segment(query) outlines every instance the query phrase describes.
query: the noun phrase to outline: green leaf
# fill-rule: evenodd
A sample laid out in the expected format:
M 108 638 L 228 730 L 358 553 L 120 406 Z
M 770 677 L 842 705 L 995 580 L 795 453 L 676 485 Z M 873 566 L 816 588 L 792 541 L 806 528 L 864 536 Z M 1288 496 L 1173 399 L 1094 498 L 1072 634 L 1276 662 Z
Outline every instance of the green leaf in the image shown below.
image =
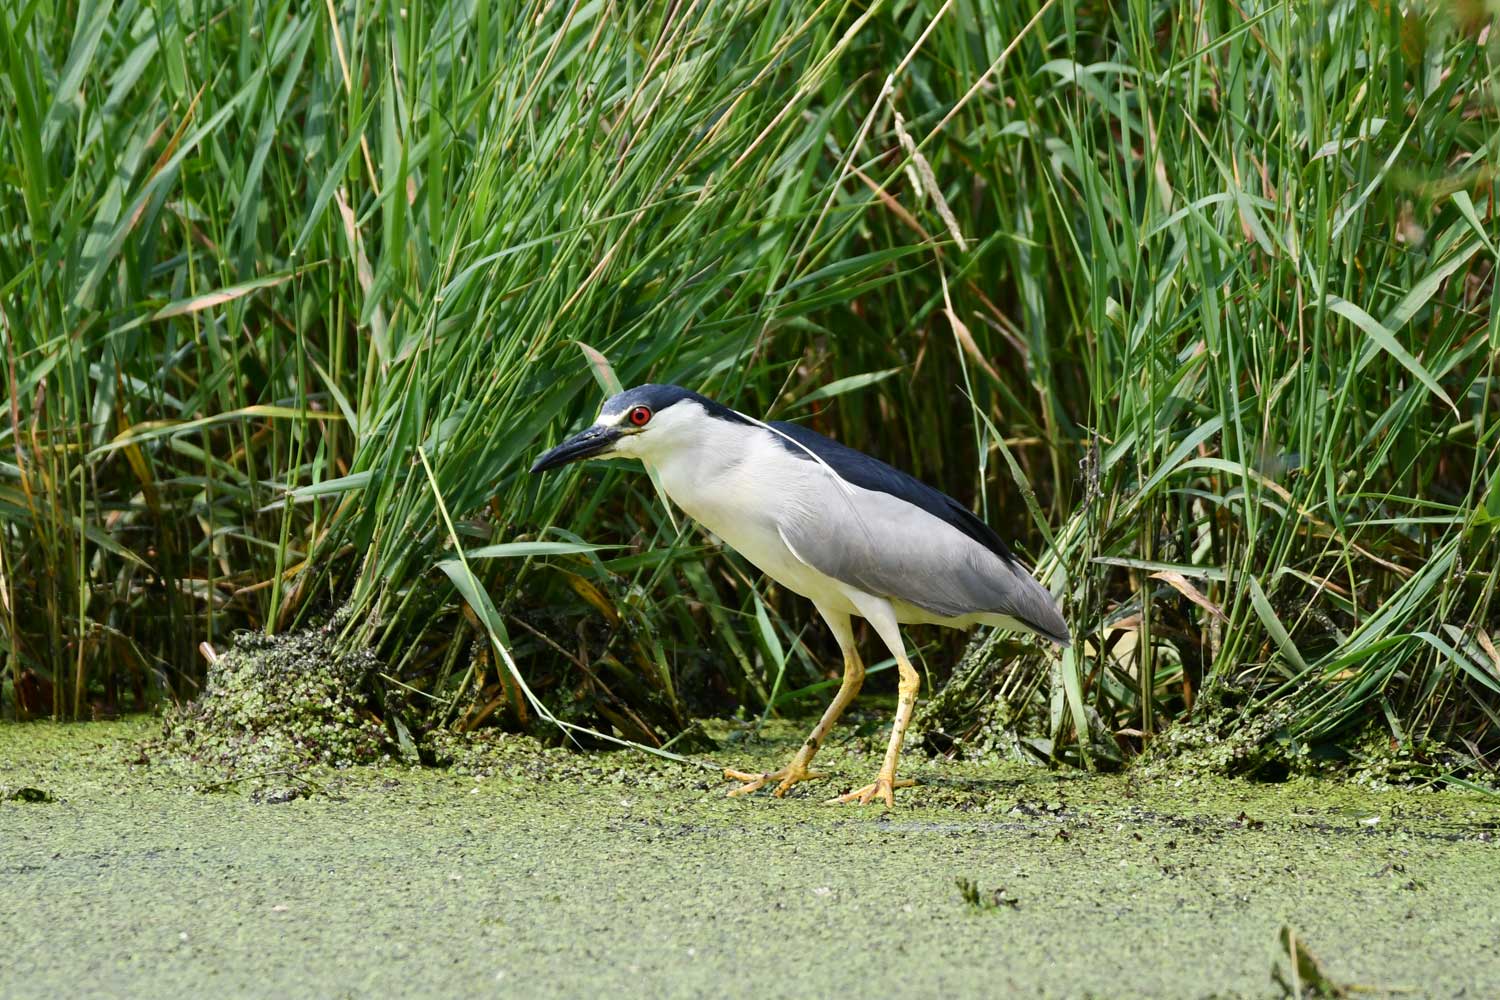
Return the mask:
M 292 272 L 283 272 L 227 287 L 213 292 L 203 293 L 175 301 L 162 308 L 152 315 L 152 319 L 161 320 L 207 309 L 233 301 L 259 289 L 274 287 L 281 284 L 294 276 Z
M 508 647 L 511 643 L 503 620 L 488 594 L 465 562 L 456 559 L 439 561 L 437 566 L 450 580 L 463 598 L 483 624 L 498 651 L 504 649 L 503 661 L 509 661 Z M 523 680 L 517 672 L 516 679 L 524 684 Z M 540 710 L 539 702 L 532 705 Z
M 324 421 L 343 420 L 341 414 L 273 405 L 253 405 L 188 421 L 161 420 L 143 422 L 123 432 L 107 443 L 91 451 L 88 456 L 95 457 L 120 448 L 238 420 L 255 418 Z
M 762 644 L 770 663 L 774 665 L 775 676 L 762 718 L 762 723 L 768 718 L 773 706 L 776 702 L 783 681 L 787 659 L 786 654 L 759 594 L 752 591 L 756 612 L 756 621 Z
M 1475 240 L 1462 249 L 1451 254 L 1414 285 L 1380 325 L 1384 329 L 1393 331 L 1401 329 L 1431 298 L 1448 278 L 1471 259 L 1481 247 L 1481 243 Z
M 1259 583 L 1254 577 L 1246 577 L 1247 586 L 1250 592 L 1252 607 L 1283 656 L 1294 665 L 1298 673 L 1303 673 L 1308 669 L 1307 664 L 1274 610 Z
M 605 355 L 582 341 L 574 341 L 584 355 L 590 369 L 600 387 L 608 397 L 623 392 L 623 386 L 608 359 Z
M 1090 738 L 1087 710 L 1083 697 L 1079 651 L 1079 643 L 1075 643 L 1062 650 L 1060 671 L 1063 683 L 1063 689 L 1080 750 L 1088 766 L 1092 769 L 1092 756 L 1089 748 Z
M 309 484 L 290 491 L 287 496 L 300 499 L 339 494 L 365 489 L 370 483 L 375 475 L 372 471 L 365 471 Z
M 336 190 L 345 180 L 350 163 L 359 149 L 360 142 L 371 115 L 380 104 L 375 95 L 371 95 L 363 113 L 352 129 L 348 138 L 324 176 L 292 248 L 293 257 L 300 254 L 308 244 L 323 218 Z
M 829 383 L 807 394 L 791 405 L 795 407 L 803 407 L 815 402 L 832 398 L 876 384 L 900 372 L 902 368 L 892 368 L 883 370 L 848 376 Z
M 1428 370 L 1400 344 L 1395 335 L 1367 312 L 1355 304 L 1331 294 L 1326 300 L 1328 308 L 1333 312 L 1351 321 L 1369 336 L 1373 342 L 1411 372 L 1428 390 L 1444 402 L 1458 416 L 1457 407 Z
M 465 556 L 469 559 L 510 558 L 576 554 L 623 548 L 619 545 L 607 545 L 564 542 L 530 541 L 494 544 L 466 551 Z
M 1478 216 L 1469 193 L 1465 190 L 1457 190 L 1452 196 L 1452 200 L 1471 229 L 1492 255 L 1497 253 L 1496 248 L 1484 226 Z

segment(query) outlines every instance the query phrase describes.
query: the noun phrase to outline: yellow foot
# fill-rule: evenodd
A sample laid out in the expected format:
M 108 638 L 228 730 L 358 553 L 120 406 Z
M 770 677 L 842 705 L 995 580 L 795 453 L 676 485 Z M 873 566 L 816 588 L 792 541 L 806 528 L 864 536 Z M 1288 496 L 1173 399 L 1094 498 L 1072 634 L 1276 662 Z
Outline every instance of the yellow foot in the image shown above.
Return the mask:
M 881 775 L 874 783 L 829 800 L 825 804 L 845 804 L 855 802 L 862 805 L 869 804 L 878 798 L 884 801 L 887 808 L 894 808 L 894 788 L 914 786 L 916 782 L 911 779 L 892 779 Z
M 759 790 L 770 782 L 780 780 L 773 793 L 777 797 L 783 797 L 789 789 L 799 782 L 824 777 L 822 773 L 809 771 L 805 765 L 795 763 L 777 771 L 765 773 L 745 772 L 727 768 L 724 771 L 725 779 L 741 781 L 741 785 L 728 791 L 728 797 L 734 797 L 752 793 Z

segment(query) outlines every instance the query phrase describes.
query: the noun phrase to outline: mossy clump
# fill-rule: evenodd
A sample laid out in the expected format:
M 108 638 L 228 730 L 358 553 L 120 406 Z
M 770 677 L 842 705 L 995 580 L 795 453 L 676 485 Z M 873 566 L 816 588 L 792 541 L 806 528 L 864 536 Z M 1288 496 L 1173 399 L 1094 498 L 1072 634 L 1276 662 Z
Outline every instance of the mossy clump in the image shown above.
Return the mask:
M 1430 739 L 1395 740 L 1386 726 L 1373 719 L 1350 747 L 1347 767 L 1352 781 L 1376 791 L 1404 788 L 1411 789 L 1434 788 L 1451 776 L 1462 776 L 1475 784 L 1493 786 L 1494 775 L 1479 770 L 1473 757 L 1460 753 L 1439 741 Z
M 378 663 L 371 652 L 339 650 L 335 623 L 279 636 L 244 634 L 211 665 L 204 694 L 195 702 L 167 711 L 161 737 L 146 749 L 147 758 L 157 763 L 208 770 L 217 786 L 248 782 L 252 791 L 279 802 L 314 787 L 307 775 L 316 768 L 342 768 L 374 761 L 387 753 L 390 743 L 373 683 Z
M 436 764 L 458 774 L 489 777 L 499 774 L 507 774 L 545 758 L 550 753 L 563 757 L 568 752 L 561 748 L 546 748 L 534 736 L 507 732 L 493 727 L 460 733 L 447 728 L 436 728 L 425 734 L 423 747 L 430 751 Z
M 963 760 L 1037 764 L 1049 761 L 1054 749 L 1048 735 L 1048 702 L 1041 689 L 1049 667 L 1041 656 L 1026 647 L 1001 642 L 996 632 L 973 635 L 950 678 L 928 699 L 920 700 L 911 726 L 916 740 L 931 755 Z
M 1397 788 L 1434 790 L 1453 777 L 1463 777 L 1472 784 L 1490 785 L 1494 777 L 1475 768 L 1475 760 L 1432 738 L 1396 742 L 1382 719 L 1370 718 L 1356 736 L 1342 735 L 1321 744 L 1295 736 L 1296 707 L 1287 700 L 1254 710 L 1217 707 L 1192 721 L 1175 723 L 1154 740 L 1136 764 L 1137 770 L 1154 777 L 1215 776 L 1241 777 L 1261 781 L 1281 781 L 1295 776 L 1349 781 L 1378 792 Z
M 1283 702 L 1255 712 L 1218 707 L 1195 720 L 1175 723 L 1153 740 L 1134 767 L 1150 776 L 1231 776 L 1273 781 L 1284 780 L 1292 775 L 1309 773 L 1312 769 L 1308 747 L 1288 735 L 1293 716 L 1290 706 Z

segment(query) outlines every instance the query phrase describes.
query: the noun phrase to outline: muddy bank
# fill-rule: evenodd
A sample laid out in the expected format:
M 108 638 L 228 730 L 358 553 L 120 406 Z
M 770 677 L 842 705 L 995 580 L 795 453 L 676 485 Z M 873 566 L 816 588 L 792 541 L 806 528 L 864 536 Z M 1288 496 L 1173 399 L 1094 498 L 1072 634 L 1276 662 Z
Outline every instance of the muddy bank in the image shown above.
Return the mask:
M 227 788 L 207 795 L 171 772 L 132 762 L 154 721 L 113 724 L 0 726 L 0 793 L 35 787 L 54 801 L 0 801 L 0 926 L 9 956 L 0 966 L 0 995 L 482 995 L 821 996 L 850 989 L 921 996 L 1277 996 L 1278 929 L 1291 924 L 1335 980 L 1424 996 L 1500 996 L 1500 854 L 1495 800 L 1460 793 L 1373 793 L 1301 781 L 1262 787 L 1234 781 L 1148 781 L 909 761 L 924 786 L 903 791 L 896 813 L 822 806 L 819 799 L 867 780 L 877 761 L 858 739 L 828 748 L 830 778 L 800 797 L 727 800 L 713 772 L 624 754 L 574 755 L 507 741 L 441 771 L 386 764 L 317 774 L 320 793 L 273 804 Z M 797 738 L 791 725 L 762 740 L 720 727 L 721 758 L 737 765 L 776 763 Z

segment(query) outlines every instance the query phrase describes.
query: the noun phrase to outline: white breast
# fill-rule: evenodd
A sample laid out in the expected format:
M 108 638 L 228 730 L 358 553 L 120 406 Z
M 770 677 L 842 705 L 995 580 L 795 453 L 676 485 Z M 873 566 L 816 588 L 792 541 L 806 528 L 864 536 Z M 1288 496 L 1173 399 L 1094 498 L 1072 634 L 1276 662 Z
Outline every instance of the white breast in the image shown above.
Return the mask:
M 804 564 L 787 546 L 776 528 L 783 506 L 803 502 L 808 466 L 789 453 L 764 430 L 747 433 L 745 427 L 708 421 L 711 431 L 697 447 L 674 452 L 653 464 L 663 487 L 676 504 L 779 584 L 832 610 L 853 611 L 842 585 Z

